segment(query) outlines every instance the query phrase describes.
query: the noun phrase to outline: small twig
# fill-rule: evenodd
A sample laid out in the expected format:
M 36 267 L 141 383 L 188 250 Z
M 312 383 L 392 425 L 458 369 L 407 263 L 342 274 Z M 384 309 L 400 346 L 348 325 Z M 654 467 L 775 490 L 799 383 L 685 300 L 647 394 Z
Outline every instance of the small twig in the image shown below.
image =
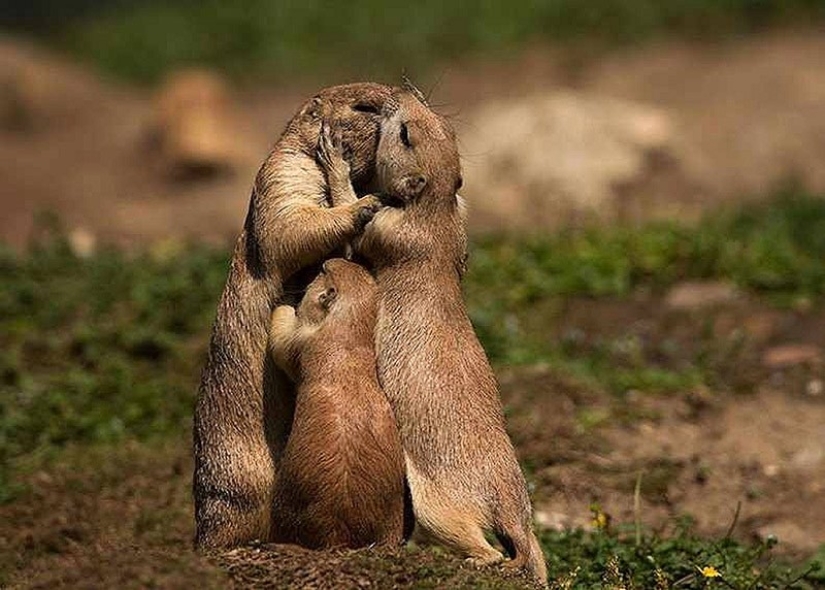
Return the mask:
M 814 564 L 808 566 L 805 571 L 804 571 L 796 577 L 786 582 L 786 586 L 783 586 L 783 590 L 789 589 L 793 587 L 796 583 L 802 580 L 812 573 L 818 569 Z
M 673 587 L 681 586 L 683 584 L 696 578 L 696 576 L 693 572 L 684 576 L 678 580 L 673 583 Z
M 733 520 L 730 525 L 724 538 L 727 540 L 729 540 L 737 524 L 740 515 L 741 507 L 741 501 L 742 500 L 738 501 Z
M 639 471 L 636 482 L 634 492 L 634 510 L 635 532 L 635 542 L 637 547 L 641 545 L 641 522 L 640 507 L 641 485 L 643 472 Z

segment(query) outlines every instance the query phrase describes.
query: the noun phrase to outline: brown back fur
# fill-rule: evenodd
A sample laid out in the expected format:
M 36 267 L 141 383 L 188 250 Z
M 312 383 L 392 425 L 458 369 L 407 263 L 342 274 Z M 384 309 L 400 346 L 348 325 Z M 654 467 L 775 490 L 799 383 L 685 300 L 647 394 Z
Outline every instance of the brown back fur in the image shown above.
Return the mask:
M 218 307 L 207 361 L 203 372 L 195 411 L 194 430 L 195 470 L 193 484 L 196 518 L 195 544 L 199 547 L 229 547 L 270 536 L 272 489 L 295 410 L 293 386 L 270 360 L 266 352 L 270 313 L 284 298 L 284 283 L 302 269 L 318 263 L 356 236 L 363 225 L 363 209 L 376 206 L 367 199 L 328 209 L 326 181 L 314 157 L 322 119 L 333 120 L 342 130 L 344 148 L 349 152 L 353 182 L 358 191 L 366 189 L 374 176 L 374 158 L 379 136 L 379 110 L 391 93 L 390 87 L 374 84 L 355 84 L 328 88 L 306 103 L 289 124 L 257 175 L 243 232 L 237 240 L 225 288 Z
M 322 274 L 309 286 L 297 313 L 289 306 L 278 307 L 273 315 L 270 343 L 277 362 L 296 376 L 298 387 L 294 424 L 282 458 L 273 501 L 273 541 L 296 543 L 309 548 L 361 547 L 373 544 L 400 544 L 404 533 L 404 462 L 398 430 L 390 407 L 378 383 L 374 342 L 378 299 L 376 282 L 362 267 L 339 258 L 324 263 Z
M 381 294 L 376 341 L 380 382 L 397 416 L 416 518 L 425 528 L 478 563 L 487 564 L 502 558 L 484 539 L 483 530 L 493 530 L 513 558 L 509 565 L 527 568 L 539 582 L 546 583 L 546 567 L 532 527 L 531 509 L 525 482 L 506 430 L 495 377 L 468 317 L 460 288 L 460 269 L 466 247 L 464 212 L 456 192 L 461 183 L 459 158 L 454 135 L 447 121 L 432 112 L 411 93 L 399 92 L 387 103 L 376 163 L 380 186 L 403 204 L 398 208 L 386 208 L 379 212 L 358 243 L 360 252 L 374 265 Z

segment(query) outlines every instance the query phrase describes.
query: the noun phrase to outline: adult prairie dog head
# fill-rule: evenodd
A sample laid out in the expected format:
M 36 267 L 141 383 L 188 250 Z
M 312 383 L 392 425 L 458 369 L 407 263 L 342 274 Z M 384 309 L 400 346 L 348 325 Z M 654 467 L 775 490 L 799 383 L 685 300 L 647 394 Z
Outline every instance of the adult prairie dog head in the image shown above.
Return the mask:
M 436 255 L 449 258 L 457 263 L 463 260 L 466 250 L 465 207 L 457 192 L 462 184 L 460 160 L 454 131 L 447 120 L 430 109 L 417 91 L 398 88 L 382 109 L 381 134 L 376 155 L 376 171 L 379 188 L 386 194 L 389 207 L 378 214 L 372 228 L 368 228 L 359 247 L 368 258 L 379 265 L 414 259 L 430 259 Z
M 351 177 L 356 190 L 362 192 L 373 180 L 375 168 L 375 155 L 379 140 L 381 115 L 384 105 L 394 92 L 392 87 L 374 83 L 354 83 L 328 87 L 306 102 L 287 127 L 284 136 L 296 135 L 300 143 L 300 150 L 312 155 L 317 145 L 322 121 L 334 121 L 336 132 L 340 133 L 345 156 L 351 168 Z

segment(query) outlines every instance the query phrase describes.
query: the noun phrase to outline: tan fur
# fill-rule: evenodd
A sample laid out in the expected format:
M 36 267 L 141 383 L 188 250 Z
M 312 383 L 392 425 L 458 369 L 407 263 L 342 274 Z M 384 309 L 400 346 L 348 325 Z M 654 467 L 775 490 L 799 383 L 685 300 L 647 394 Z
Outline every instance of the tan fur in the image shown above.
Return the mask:
M 533 530 L 531 508 L 524 479 L 506 430 L 496 380 L 468 317 L 460 288 L 460 274 L 466 250 L 465 216 L 456 194 L 461 182 L 459 161 L 454 134 L 448 123 L 407 92 L 399 92 L 386 104 L 376 165 L 380 184 L 402 207 L 380 210 L 356 246 L 373 265 L 381 294 L 376 340 L 380 382 L 393 408 L 400 430 L 415 513 L 418 522 L 446 543 L 458 549 L 478 565 L 501 561 L 502 555 L 485 540 L 483 530 L 493 530 L 513 559 L 507 565 L 526 568 L 540 583 L 546 583 L 546 565 Z
M 362 266 L 340 259 L 324 262 L 322 273 L 310 284 L 297 312 L 291 306 L 280 306 L 273 312 L 270 340 L 272 353 L 278 364 L 297 379 L 296 411 L 291 433 L 282 457 L 273 500 L 273 541 L 295 543 L 309 548 L 360 547 L 376 544 L 399 545 L 404 537 L 404 459 L 397 427 L 390 407 L 378 383 L 374 342 L 378 299 L 376 282 Z
M 315 156 L 323 120 L 328 120 L 341 130 L 340 143 L 349 154 L 353 184 L 360 191 L 367 189 L 374 176 L 374 158 L 379 136 L 379 112 L 392 89 L 378 84 L 355 84 L 328 88 L 306 103 L 288 125 L 256 177 L 245 226 L 236 244 L 226 285 L 218 307 L 207 361 L 203 373 L 195 412 L 194 429 L 195 472 L 193 482 L 196 523 L 195 545 L 202 548 L 230 547 L 270 536 L 272 491 L 293 418 L 294 396 L 293 386 L 266 354 L 270 314 L 277 304 L 285 302 L 285 292 L 302 290 L 306 283 L 299 271 L 317 264 L 355 237 L 379 206 L 374 196 L 328 208 L 327 182 Z

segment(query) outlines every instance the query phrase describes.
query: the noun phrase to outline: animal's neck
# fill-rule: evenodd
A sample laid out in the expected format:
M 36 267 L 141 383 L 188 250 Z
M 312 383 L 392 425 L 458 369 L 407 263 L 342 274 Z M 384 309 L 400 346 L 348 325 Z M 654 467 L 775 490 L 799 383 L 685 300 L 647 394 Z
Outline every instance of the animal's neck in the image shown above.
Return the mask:
M 419 298 L 430 299 L 435 304 L 439 300 L 458 298 L 462 298 L 460 280 L 457 267 L 450 261 L 437 258 L 407 260 L 393 263 L 377 268 L 376 273 L 377 280 L 385 298 L 393 293 L 406 292 L 416 293 Z

